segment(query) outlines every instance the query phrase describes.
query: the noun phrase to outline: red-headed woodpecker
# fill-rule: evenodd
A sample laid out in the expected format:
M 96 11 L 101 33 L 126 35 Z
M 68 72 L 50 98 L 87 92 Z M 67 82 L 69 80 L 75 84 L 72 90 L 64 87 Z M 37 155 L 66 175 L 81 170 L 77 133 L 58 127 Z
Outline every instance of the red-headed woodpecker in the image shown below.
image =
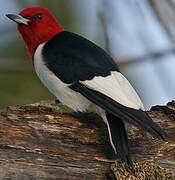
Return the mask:
M 118 153 L 122 161 L 126 162 L 131 167 L 133 167 L 129 152 L 127 132 L 125 128 L 125 123 L 130 123 L 142 129 L 159 138 L 163 138 L 164 134 L 162 130 L 155 124 L 145 111 L 142 103 L 135 91 L 124 76 L 120 72 L 118 67 L 111 57 L 102 49 L 90 41 L 76 34 L 64 30 L 58 23 L 49 11 L 44 8 L 37 7 L 35 8 L 28 8 L 22 11 L 19 15 L 7 14 L 7 17 L 14 21 L 18 24 L 18 29 L 24 40 L 29 52 L 32 63 L 37 74 L 46 87 L 58 98 L 60 102 L 78 112 L 95 112 L 103 119 L 106 124 L 108 129 L 110 142 L 115 153 Z

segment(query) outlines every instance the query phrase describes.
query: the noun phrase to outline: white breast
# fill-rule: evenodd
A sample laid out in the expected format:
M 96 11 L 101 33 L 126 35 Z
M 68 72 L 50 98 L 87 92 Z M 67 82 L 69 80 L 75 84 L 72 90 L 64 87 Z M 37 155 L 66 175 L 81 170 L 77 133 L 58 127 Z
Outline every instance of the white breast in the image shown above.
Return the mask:
M 92 104 L 91 102 L 79 93 L 76 92 L 72 90 L 67 86 L 69 85 L 64 83 L 50 71 L 44 63 L 42 55 L 42 49 L 44 45 L 45 44 L 41 44 L 37 49 L 34 55 L 34 64 L 35 70 L 40 79 L 43 83 L 49 90 L 52 93 L 65 105 L 71 108 L 76 111 L 80 111 L 82 112 L 88 110 L 89 108 Z

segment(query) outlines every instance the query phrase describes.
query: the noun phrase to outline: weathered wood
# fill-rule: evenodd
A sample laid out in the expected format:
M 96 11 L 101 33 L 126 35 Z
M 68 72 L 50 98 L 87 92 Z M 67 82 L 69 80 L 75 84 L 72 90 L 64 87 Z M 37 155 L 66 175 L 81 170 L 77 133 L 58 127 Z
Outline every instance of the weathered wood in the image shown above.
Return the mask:
M 114 179 L 113 173 L 111 169 L 111 165 L 114 161 L 109 159 L 112 155 L 112 150 L 108 139 L 107 130 L 105 125 L 100 118 L 93 114 L 85 114 L 65 113 L 61 114 L 56 106 L 51 105 L 51 103 L 40 103 L 32 105 L 9 107 L 6 109 L 0 111 L 0 179 L 17 179 L 19 180 L 38 179 L 36 180 L 45 179 Z M 175 106 L 154 106 L 150 112 L 151 117 L 168 133 L 167 142 L 153 138 L 149 135 L 144 135 L 137 129 L 133 127 L 131 129 L 129 138 L 131 147 L 132 157 L 140 161 L 145 160 L 149 160 L 156 161 L 158 165 L 165 167 L 173 173 L 175 173 Z M 117 176 L 117 172 L 115 172 L 116 178 Z

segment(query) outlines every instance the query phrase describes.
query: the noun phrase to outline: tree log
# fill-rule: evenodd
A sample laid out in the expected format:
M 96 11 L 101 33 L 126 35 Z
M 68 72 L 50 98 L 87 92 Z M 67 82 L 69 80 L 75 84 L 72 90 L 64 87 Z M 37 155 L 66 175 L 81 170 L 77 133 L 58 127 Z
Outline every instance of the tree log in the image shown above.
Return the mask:
M 121 168 L 114 164 L 114 160 L 110 158 L 113 152 L 109 142 L 107 130 L 105 125 L 99 117 L 93 114 L 83 113 L 61 112 L 61 108 L 52 104 L 54 102 L 45 102 L 30 105 L 9 107 L 3 110 L 0 110 L 0 179 L 4 180 L 8 179 L 27 180 L 37 179 L 35 180 L 70 179 L 119 179 Z M 132 158 L 137 160 L 139 162 L 151 162 L 155 161 L 158 166 L 166 168 L 167 178 L 173 178 L 175 173 L 175 109 L 174 102 L 168 104 L 168 106 L 154 106 L 149 113 L 154 121 L 158 123 L 164 130 L 168 134 L 165 142 L 152 137 L 148 133 L 146 135 L 135 127 L 131 127 L 130 130 L 129 135 Z M 127 174 L 127 177 L 122 179 L 127 179 L 130 175 Z

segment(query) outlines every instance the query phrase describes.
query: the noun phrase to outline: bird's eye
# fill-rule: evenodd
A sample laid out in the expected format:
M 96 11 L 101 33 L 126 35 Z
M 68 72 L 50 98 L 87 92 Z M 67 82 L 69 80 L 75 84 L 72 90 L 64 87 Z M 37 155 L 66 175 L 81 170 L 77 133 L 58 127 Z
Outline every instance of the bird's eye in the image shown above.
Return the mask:
M 43 18 L 43 14 L 37 14 L 36 17 L 37 20 L 42 20 Z

